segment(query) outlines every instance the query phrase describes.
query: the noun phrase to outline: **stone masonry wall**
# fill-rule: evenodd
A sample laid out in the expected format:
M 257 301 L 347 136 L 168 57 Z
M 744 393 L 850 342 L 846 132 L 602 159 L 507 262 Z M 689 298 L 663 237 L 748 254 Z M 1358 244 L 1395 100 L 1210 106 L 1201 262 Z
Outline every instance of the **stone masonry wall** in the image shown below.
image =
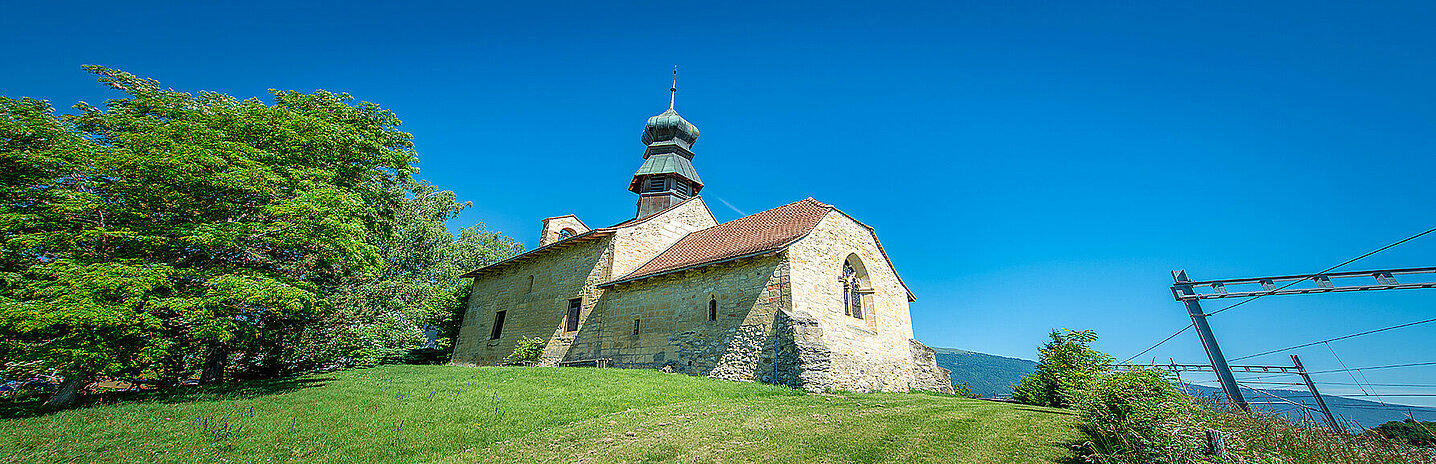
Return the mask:
M 935 361 L 915 358 L 911 345 L 913 337 L 906 290 L 880 251 L 869 229 L 835 210 L 826 216 L 811 233 L 789 248 L 795 314 L 803 314 L 815 318 L 821 329 L 822 344 L 830 348 L 831 366 L 829 373 L 834 389 L 860 391 L 901 391 L 933 385 L 931 381 L 919 381 L 919 371 L 928 377 L 935 375 Z M 843 288 L 840 279 L 844 261 L 855 253 L 861 264 L 860 276 L 865 270 L 868 288 L 862 297 L 864 318 L 859 319 L 844 315 Z
M 657 368 L 667 366 L 677 371 L 732 380 L 757 381 L 791 384 L 796 375 L 792 368 L 781 366 L 782 360 L 793 358 L 791 343 L 783 344 L 777 317 L 791 304 L 786 263 L 781 254 L 773 254 L 615 286 L 605 293 L 600 305 L 606 321 L 596 340 L 601 357 L 612 358 L 616 367 Z M 718 307 L 716 320 L 708 321 L 709 299 L 716 299 Z M 633 333 L 635 319 L 639 321 L 638 334 Z
M 711 212 L 701 198 L 695 198 L 677 207 L 634 226 L 621 229 L 614 234 L 613 243 L 614 252 L 610 280 L 624 276 L 646 263 L 685 236 L 694 231 L 714 226 L 716 222 Z
M 585 335 L 585 327 L 602 325 L 602 314 L 593 312 L 605 291 L 597 286 L 622 274 L 613 270 L 615 261 L 628 266 L 626 273 L 652 258 L 692 231 L 714 225 L 713 217 L 701 199 L 695 199 L 676 208 L 652 217 L 637 225 L 618 229 L 612 237 L 593 239 L 563 248 L 546 251 L 530 259 L 482 274 L 474 279 L 473 289 L 451 363 L 470 365 L 494 365 L 511 353 L 519 338 L 537 336 L 548 341 L 539 364 L 554 364 L 565 360 L 592 359 L 596 348 Z M 565 323 L 569 300 L 573 298 L 581 298 L 578 330 L 570 331 Z M 490 340 L 489 335 L 497 311 L 507 311 L 500 339 Z M 575 217 L 565 216 L 549 221 L 548 225 L 557 226 L 570 219 L 569 227 L 582 227 Z
M 591 230 L 583 224 L 578 218 L 572 215 L 562 216 L 544 219 L 540 237 L 539 246 L 544 246 L 558 241 L 561 237 L 560 232 L 566 229 L 571 230 L 573 235 L 581 234 Z
M 564 321 L 570 298 L 582 298 L 585 312 L 601 292 L 594 287 L 606 278 L 609 258 L 609 239 L 601 238 L 574 244 L 565 248 L 550 250 L 539 256 L 480 275 L 474 279 L 472 291 L 451 362 L 466 365 L 494 365 L 510 354 L 519 338 L 537 336 L 549 341 L 545 355 L 558 355 L 566 350 L 576 332 L 565 331 Z M 490 335 L 497 311 L 507 311 L 500 338 L 491 340 Z

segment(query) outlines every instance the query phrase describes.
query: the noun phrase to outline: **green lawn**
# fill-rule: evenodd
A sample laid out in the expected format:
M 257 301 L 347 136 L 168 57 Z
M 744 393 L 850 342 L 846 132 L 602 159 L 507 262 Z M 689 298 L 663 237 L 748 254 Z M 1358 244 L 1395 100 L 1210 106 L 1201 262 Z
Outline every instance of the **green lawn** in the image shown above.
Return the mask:
M 102 403 L 45 415 L 28 407 L 0 406 L 0 462 L 483 462 L 1068 462 L 1073 455 L 1066 445 L 1082 440 L 1074 417 L 1065 411 L 923 394 L 864 394 L 812 395 L 778 386 L 730 382 L 636 370 L 576 368 L 470 368 L 439 366 L 388 366 L 287 379 L 185 389 L 182 394 L 153 393 L 108 398 Z

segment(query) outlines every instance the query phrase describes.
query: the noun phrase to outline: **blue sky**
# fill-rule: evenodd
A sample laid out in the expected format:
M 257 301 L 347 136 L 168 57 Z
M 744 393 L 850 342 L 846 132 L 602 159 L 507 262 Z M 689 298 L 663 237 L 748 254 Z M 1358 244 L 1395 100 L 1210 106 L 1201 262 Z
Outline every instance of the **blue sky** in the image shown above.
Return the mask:
M 1431 2 L 1350 4 L 1311 2 L 1122 2 L 758 3 L 600 2 L 332 3 L 253 2 L 200 6 L 177 3 L 36 2 L 8 5 L 0 95 L 44 97 L 61 106 L 114 96 L 78 68 L 82 63 L 118 67 L 179 89 L 264 97 L 266 88 L 345 91 L 395 111 L 416 139 L 423 177 L 475 204 L 454 226 L 482 223 L 532 245 L 543 217 L 574 213 L 593 226 L 631 218 L 636 198 L 625 186 L 641 162 L 643 119 L 665 109 L 671 66 L 681 65 L 677 110 L 702 130 L 694 163 L 707 184 L 703 193 L 721 221 L 808 197 L 831 203 L 873 226 L 919 301 L 911 307 L 918 338 L 928 344 L 1030 358 L 1051 328 L 1094 329 L 1103 337 L 1096 346 L 1125 359 L 1188 323 L 1169 291 L 1171 269 L 1185 269 L 1196 279 L 1314 272 L 1436 225 L 1434 61 L 1436 5 Z M 1226 352 L 1235 356 L 1436 316 L 1436 290 L 1264 298 L 1211 319 Z M 1434 323 L 1331 344 L 1348 367 L 1432 361 Z M 1349 269 L 1436 265 L 1435 234 L 1353 264 Z M 1189 332 L 1148 354 L 1147 359 L 1205 362 L 1199 341 Z M 1367 372 L 1369 382 L 1436 384 L 1434 367 Z M 1341 367 L 1325 346 L 1298 351 L 1313 370 Z M 1335 393 L 1356 391 L 1348 377 L 1325 375 Z M 1251 361 L 1286 363 L 1284 353 Z M 1436 392 L 1395 386 L 1380 392 Z

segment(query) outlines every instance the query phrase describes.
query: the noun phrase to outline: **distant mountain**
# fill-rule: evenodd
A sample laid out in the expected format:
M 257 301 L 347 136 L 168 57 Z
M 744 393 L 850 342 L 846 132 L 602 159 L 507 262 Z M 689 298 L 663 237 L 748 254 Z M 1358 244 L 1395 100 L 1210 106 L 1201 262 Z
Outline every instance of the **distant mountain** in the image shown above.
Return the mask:
M 973 393 L 986 397 L 1010 397 L 1013 385 L 1019 382 L 1022 377 L 1032 372 L 1036 365 L 1034 361 L 999 356 L 950 348 L 935 348 L 938 366 L 952 371 L 951 378 L 954 386 L 965 382 L 972 387 Z
M 973 392 L 984 397 L 1010 397 L 1012 387 L 1024 376 L 1032 372 L 1037 364 L 1033 361 L 950 348 L 935 348 L 938 366 L 951 370 L 952 384 L 957 385 L 965 382 L 972 387 Z M 1436 408 L 1395 406 L 1366 400 L 1328 395 L 1322 395 L 1335 416 L 1344 421 L 1349 420 L 1363 427 L 1372 428 L 1388 421 L 1405 419 L 1409 411 L 1416 419 L 1426 421 L 1436 420 Z M 1314 405 L 1307 391 L 1264 389 L 1268 393 L 1294 402 Z M 1295 418 L 1300 414 L 1298 408 L 1282 404 L 1263 404 L 1256 407 L 1281 412 Z M 1190 385 L 1190 391 L 1196 395 L 1222 395 L 1220 388 L 1197 385 Z M 1279 401 L 1257 392 L 1244 389 L 1244 394 L 1249 402 Z
M 1400 421 L 1406 419 L 1406 415 L 1409 411 L 1417 420 L 1427 421 L 1436 420 L 1436 408 L 1394 405 L 1358 399 L 1323 394 L 1322 397 L 1339 421 L 1350 421 L 1366 428 L 1373 428 L 1388 421 Z M 1309 392 L 1305 390 L 1262 389 L 1266 393 L 1294 402 L 1316 407 Z M 1296 419 L 1300 414 L 1300 409 L 1295 406 L 1283 404 L 1255 404 L 1256 408 L 1279 412 Z M 1224 397 L 1220 388 L 1189 384 L 1190 392 L 1197 395 Z M 1243 388 L 1243 396 L 1250 402 L 1281 402 L 1261 393 Z M 1323 420 L 1320 413 L 1313 413 L 1317 421 Z

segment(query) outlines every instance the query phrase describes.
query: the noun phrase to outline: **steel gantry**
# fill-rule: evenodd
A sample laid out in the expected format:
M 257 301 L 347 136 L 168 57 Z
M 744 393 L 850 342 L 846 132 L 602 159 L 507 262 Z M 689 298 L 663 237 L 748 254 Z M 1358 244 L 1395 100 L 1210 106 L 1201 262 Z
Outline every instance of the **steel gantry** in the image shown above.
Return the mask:
M 1207 321 L 1207 317 L 1260 297 L 1274 295 L 1315 294 L 1340 292 L 1436 288 L 1436 281 L 1400 283 L 1396 276 L 1429 275 L 1436 274 L 1436 266 L 1341 272 L 1324 272 L 1315 274 L 1195 281 L 1189 278 L 1184 270 L 1171 271 L 1174 282 L 1171 288 L 1174 298 L 1184 304 L 1211 363 L 1208 367 L 1216 374 L 1228 399 L 1244 411 L 1250 409 L 1232 373 L 1233 368 L 1273 368 L 1277 366 L 1229 366 Z M 1200 301 L 1225 298 L 1249 298 L 1211 313 L 1203 312 Z M 1293 356 L 1295 367 L 1313 393 L 1331 425 L 1336 428 L 1335 420 L 1325 408 L 1324 403 L 1297 358 Z M 1374 282 L 1352 283 L 1354 279 L 1374 279 Z M 1260 289 L 1245 289 L 1252 286 L 1256 286 Z M 1297 286 L 1308 281 L 1306 286 Z

